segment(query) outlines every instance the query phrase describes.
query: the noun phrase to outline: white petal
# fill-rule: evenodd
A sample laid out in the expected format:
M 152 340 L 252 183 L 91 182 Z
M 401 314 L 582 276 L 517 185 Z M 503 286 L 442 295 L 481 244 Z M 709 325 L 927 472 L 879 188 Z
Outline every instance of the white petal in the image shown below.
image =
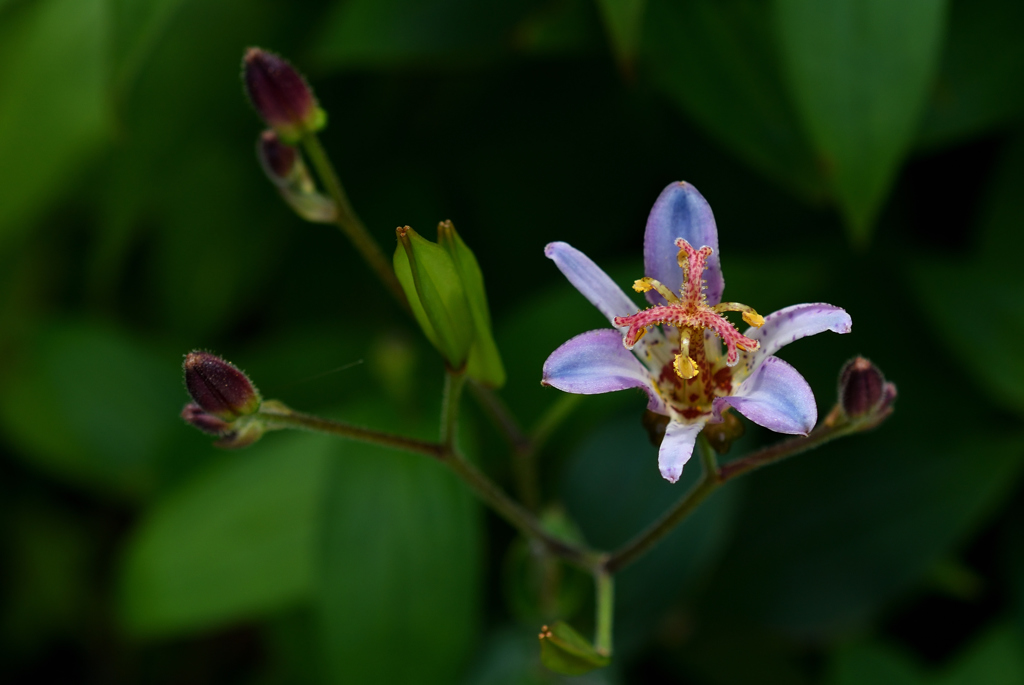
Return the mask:
M 692 423 L 683 423 L 672 419 L 667 427 L 665 435 L 659 450 L 659 468 L 662 476 L 671 483 L 677 482 L 681 474 L 683 467 L 690 458 L 693 452 L 696 438 L 706 422 L 702 420 Z
M 734 377 L 743 378 L 753 373 L 768 358 L 784 346 L 801 338 L 830 330 L 841 334 L 850 333 L 852 326 L 852 321 L 848 313 L 841 308 L 823 303 L 810 303 L 790 306 L 769 314 L 760 328 L 751 327 L 745 332 L 746 336 L 760 342 L 760 347 L 756 351 L 742 353 Z
M 726 405 L 730 405 L 753 422 L 779 433 L 805 435 L 811 431 L 817 420 L 816 404 L 811 389 L 799 372 L 786 362 L 772 355 L 766 359 L 752 375 L 742 381 L 732 396 L 717 398 L 713 402 L 715 416 L 719 418 Z
M 556 265 L 577 290 L 587 298 L 613 324 L 614 317 L 625 317 L 635 313 L 640 309 L 608 275 L 583 253 L 564 242 L 552 242 L 545 247 L 545 255 L 554 261 Z
M 570 393 L 581 394 L 597 394 L 637 387 L 642 388 L 648 394 L 650 410 L 662 413 L 668 413 L 663 402 L 654 389 L 649 372 L 634 355 L 623 347 L 621 335 L 613 329 L 600 329 L 581 334 L 564 343 L 549 356 L 543 367 L 542 383 Z
M 724 280 L 721 270 L 716 224 L 710 206 L 696 188 L 685 182 L 674 182 L 664 189 L 651 209 L 646 226 L 644 245 L 645 275 L 658 280 L 673 291 L 678 291 L 682 283 L 683 273 L 678 264 L 677 256 L 680 249 L 675 246 L 676 238 L 683 238 L 697 249 L 706 245 L 713 249 L 713 253 L 707 260 L 707 269 L 703 275 L 707 288 L 705 292 L 708 302 L 713 305 L 720 302 L 724 288 Z M 648 301 L 656 305 L 665 304 L 664 298 L 653 290 L 647 293 Z

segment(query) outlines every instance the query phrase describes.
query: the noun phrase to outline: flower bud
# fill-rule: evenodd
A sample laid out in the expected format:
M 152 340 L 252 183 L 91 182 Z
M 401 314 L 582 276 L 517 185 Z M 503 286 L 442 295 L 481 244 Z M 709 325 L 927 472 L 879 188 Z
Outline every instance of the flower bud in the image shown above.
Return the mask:
M 706 424 L 702 432 L 711 447 L 719 455 L 726 454 L 731 447 L 732 443 L 744 434 L 744 425 L 732 412 L 727 409 L 721 412 L 722 422 Z
M 484 286 L 483 275 L 475 256 L 458 234 L 450 221 L 444 221 L 438 225 L 438 242 L 450 256 L 463 285 L 475 330 L 475 338 L 469 353 L 467 364 L 467 373 L 473 378 L 491 387 L 500 387 L 505 384 L 506 376 L 502 361 L 493 336 L 486 292 Z
M 272 130 L 265 130 L 261 135 L 257 145 L 257 152 L 262 167 L 266 175 L 276 186 L 288 186 L 298 171 L 301 163 L 297 148 L 282 142 L 276 133 Z
M 541 661 L 549 669 L 562 675 L 581 675 L 598 668 L 606 667 L 610 662 L 610 657 L 597 651 L 589 642 L 564 621 L 558 621 L 549 626 L 543 626 L 539 635 L 541 646 Z
M 195 403 L 188 403 L 183 409 L 181 413 L 182 418 L 194 427 L 208 434 L 218 436 L 223 436 L 227 434 L 231 431 L 231 427 L 229 423 L 213 415 L 208 413 Z
M 224 449 L 238 449 L 249 446 L 259 440 L 266 430 L 265 423 L 261 420 L 247 420 L 244 418 L 238 421 L 238 425 L 233 426 L 232 429 L 219 440 L 214 443 L 214 446 Z
M 453 369 L 462 369 L 466 363 L 470 348 L 477 336 L 462 281 L 451 257 L 443 248 L 427 240 L 407 226 L 396 229 L 398 244 L 393 261 L 396 275 L 408 299 L 414 314 L 424 333 Z
M 319 107 L 312 91 L 304 79 L 287 61 L 275 54 L 254 47 L 247 50 L 243 59 L 243 78 L 246 91 L 252 104 L 264 121 L 271 127 L 287 142 L 298 142 L 304 135 L 322 129 L 326 122 L 326 115 Z
M 277 133 L 271 130 L 266 130 L 261 135 L 257 145 L 257 154 L 265 174 L 273 182 L 284 199 L 299 216 L 308 221 L 319 223 L 333 223 L 337 215 L 336 205 L 331 199 L 319 193 L 297 149 L 282 142 Z
M 230 421 L 238 417 L 255 413 L 260 407 L 261 399 L 258 391 L 245 374 L 232 364 L 210 353 L 201 351 L 194 351 L 187 354 L 183 365 L 187 390 L 199 408 L 217 418 Z
M 880 369 L 867 359 L 858 356 L 845 364 L 839 375 L 839 403 L 848 418 L 858 418 L 871 413 L 877 413 L 888 408 L 896 397 L 896 388 L 894 384 L 887 382 Z
M 668 424 L 670 420 L 668 416 L 647 410 L 645 410 L 642 419 L 642 424 L 648 435 L 650 441 L 653 446 L 657 448 L 662 444 Z

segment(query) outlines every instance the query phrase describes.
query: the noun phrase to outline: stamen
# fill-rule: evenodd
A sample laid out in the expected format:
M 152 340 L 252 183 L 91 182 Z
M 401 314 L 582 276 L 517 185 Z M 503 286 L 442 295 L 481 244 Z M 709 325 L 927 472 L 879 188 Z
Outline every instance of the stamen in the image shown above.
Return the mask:
M 712 309 L 716 312 L 742 312 L 742 319 L 749 325 L 760 327 L 764 324 L 764 318 L 758 314 L 754 308 L 740 303 L 730 302 L 725 302 L 714 306 Z
M 670 303 L 679 303 L 678 297 L 667 287 L 657 280 L 649 277 L 644 277 L 635 281 L 632 288 L 637 292 L 641 293 L 655 290 Z

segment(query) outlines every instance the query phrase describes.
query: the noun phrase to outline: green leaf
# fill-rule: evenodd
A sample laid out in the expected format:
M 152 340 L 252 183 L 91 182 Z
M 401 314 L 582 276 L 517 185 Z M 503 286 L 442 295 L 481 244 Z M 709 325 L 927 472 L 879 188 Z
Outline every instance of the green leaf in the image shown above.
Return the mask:
M 25 456 L 41 468 L 73 482 L 107 492 L 137 498 L 149 492 L 155 484 L 157 462 L 165 442 L 179 426 L 175 418 L 184 400 L 181 390 L 180 367 L 149 350 L 117 329 L 85 324 L 54 325 L 31 340 L 31 350 L 24 352 L 13 375 L 0 385 L 0 422 Z
M 144 635 L 164 635 L 208 629 L 270 613 L 309 598 L 316 578 L 317 540 L 328 464 L 337 443 L 321 435 L 274 436 L 251 448 L 224 457 L 158 503 L 135 532 L 128 549 L 120 586 L 122 617 L 129 631 Z
M 107 15 L 106 0 L 40 0 L 7 9 L 0 30 L 0 174 L 4 201 L 0 204 L 0 246 L 14 234 L 25 229 L 35 215 L 46 208 L 64 189 L 66 183 L 107 137 L 109 129 L 106 84 Z
M 461 279 L 449 254 L 440 246 L 427 240 L 407 226 L 400 235 L 393 262 L 396 274 L 411 305 L 415 316 L 425 334 L 451 366 L 458 369 L 464 365 L 476 334 L 474 323 Z
M 438 461 L 367 444 L 343 443 L 328 479 L 328 501 L 322 537 L 323 553 L 314 603 L 331 683 L 413 683 L 445 685 L 456 681 L 478 632 L 481 552 L 481 535 L 478 505 L 466 487 Z M 425 437 L 436 435 L 433 421 L 417 421 L 407 416 L 395 421 L 386 405 L 362 402 L 342 416 L 381 428 L 400 429 L 403 434 Z
M 1024 215 L 1024 199 L 1019 191 L 1024 179 L 1024 135 L 1018 135 L 1007 151 L 994 181 L 982 214 L 978 249 L 974 255 L 965 257 L 920 259 L 911 272 L 912 282 L 940 337 L 966 373 L 966 380 L 982 385 L 998 401 L 1024 414 L 1024 356 L 1010 353 L 989 355 L 975 351 L 982 334 L 978 327 L 982 324 L 976 319 L 964 320 L 960 312 L 977 312 L 978 294 L 982 294 L 987 311 L 998 313 L 998 323 L 985 326 L 983 335 L 994 350 L 1006 351 L 1015 349 L 1024 333 L 1024 281 L 1019 277 L 1018 256 L 1024 248 L 1024 234 L 1020 229 L 1020 217 Z
M 616 56 L 621 66 L 627 70 L 632 67 L 639 46 L 646 4 L 646 0 L 597 0 L 598 5 Z
M 540 641 L 541 660 L 545 667 L 557 673 L 575 676 L 584 674 L 596 669 L 606 667 L 611 661 L 609 656 L 597 652 L 591 644 L 564 621 L 556 621 L 549 627 L 545 626 L 542 630 Z
M 777 0 L 775 5 L 782 57 L 788 84 L 845 217 L 853 240 L 863 244 L 868 240 L 878 212 L 911 145 L 938 64 L 944 27 L 945 0 L 830 0 Z
M 1018 685 L 1024 681 L 1024 633 L 1016 626 L 1007 624 L 998 626 L 990 630 L 954 660 L 952 664 L 942 671 L 938 677 L 928 681 L 930 685 Z
M 918 145 L 929 147 L 953 143 L 982 133 L 1007 122 L 1024 109 L 1024 88 L 1019 87 L 1024 81 L 1024 41 L 1020 41 L 1020 27 L 1024 25 L 1024 4 L 999 0 L 971 0 L 951 3 L 948 34 L 942 57 L 940 69 L 918 137 Z
M 467 373 L 472 377 L 492 387 L 498 388 L 505 384 L 506 376 L 492 330 L 489 308 L 482 272 L 475 256 L 452 226 L 451 222 L 443 222 L 438 226 L 439 242 L 450 255 L 464 287 L 475 330 L 475 338 L 469 353 L 467 364 Z
M 779 183 L 810 199 L 823 195 L 823 188 L 811 147 L 802 130 L 799 119 L 787 97 L 770 28 L 768 4 L 754 0 L 650 0 L 641 50 L 643 68 L 655 84 L 696 121 L 743 161 Z

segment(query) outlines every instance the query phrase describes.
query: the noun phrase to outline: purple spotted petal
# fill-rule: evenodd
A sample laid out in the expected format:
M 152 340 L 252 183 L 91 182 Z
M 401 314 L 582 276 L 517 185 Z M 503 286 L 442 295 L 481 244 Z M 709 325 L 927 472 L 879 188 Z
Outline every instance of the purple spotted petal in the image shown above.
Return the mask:
M 549 356 L 543 367 L 542 385 L 548 385 L 574 394 L 597 394 L 637 387 L 644 389 L 649 397 L 649 410 L 664 414 L 668 412 L 653 387 L 649 373 L 633 354 L 623 347 L 621 333 L 612 329 L 600 329 L 581 334 L 564 343 Z
M 612 323 L 615 317 L 625 317 L 637 312 L 638 308 L 611 278 L 583 253 L 564 242 L 552 242 L 545 247 L 545 255 L 553 261 L 571 283 L 582 294 Z
M 691 457 L 697 436 L 704 426 L 705 421 L 699 421 L 695 423 L 683 423 L 673 420 L 667 426 L 665 435 L 659 450 L 659 468 L 662 476 L 670 482 L 674 483 L 678 481 L 684 465 Z
M 853 321 L 844 309 L 824 303 L 810 303 L 790 306 L 777 311 L 765 317 L 765 323 L 759 328 L 750 327 L 745 333 L 746 336 L 760 342 L 760 347 L 756 351 L 743 353 L 740 360 L 739 376 L 743 377 L 753 373 L 768 358 L 784 346 L 798 339 L 830 330 L 837 333 L 850 333 Z
M 804 378 L 790 365 L 777 357 L 768 357 L 753 374 L 740 384 L 734 395 L 715 399 L 713 405 L 716 418 L 720 418 L 720 413 L 729 404 L 753 422 L 779 433 L 807 435 L 817 422 L 817 412 L 813 393 Z
M 707 260 L 707 268 L 703 277 L 706 281 L 706 293 L 709 304 L 713 305 L 720 302 L 724 288 L 724 280 L 721 270 L 716 224 L 709 204 L 693 186 L 685 182 L 674 182 L 664 189 L 653 206 L 647 221 L 644 244 L 645 275 L 661 282 L 674 292 L 680 290 L 684 274 L 677 261 L 678 249 L 675 245 L 676 238 L 684 238 L 696 249 L 706 245 L 715 250 Z M 649 302 L 655 305 L 665 304 L 664 298 L 655 291 L 649 291 L 646 296 Z

